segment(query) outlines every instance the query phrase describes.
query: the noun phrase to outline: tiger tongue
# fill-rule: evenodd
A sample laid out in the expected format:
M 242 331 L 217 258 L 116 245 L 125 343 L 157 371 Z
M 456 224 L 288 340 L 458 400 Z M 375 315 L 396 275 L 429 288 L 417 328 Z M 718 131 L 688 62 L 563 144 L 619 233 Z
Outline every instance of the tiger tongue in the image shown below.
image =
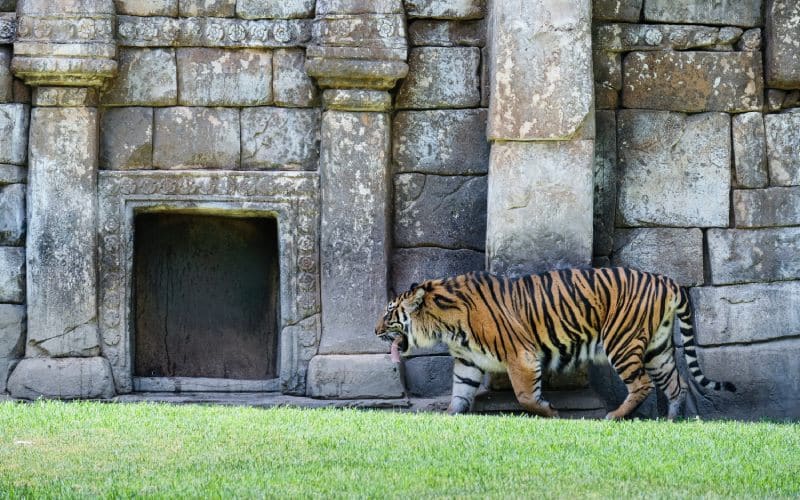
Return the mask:
M 401 360 L 400 358 L 399 345 L 402 340 L 402 336 L 399 336 L 392 341 L 391 347 L 390 354 L 392 362 L 399 364 Z

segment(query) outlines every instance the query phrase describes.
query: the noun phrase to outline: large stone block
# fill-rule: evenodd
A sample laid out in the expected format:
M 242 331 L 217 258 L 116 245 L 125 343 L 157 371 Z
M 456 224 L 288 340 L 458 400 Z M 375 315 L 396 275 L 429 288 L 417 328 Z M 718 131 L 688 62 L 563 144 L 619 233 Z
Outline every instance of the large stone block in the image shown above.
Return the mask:
M 751 27 L 760 25 L 761 21 L 762 0 L 744 0 L 728 1 L 700 0 L 647 0 L 644 5 L 644 19 L 648 21 L 688 24 L 715 24 Z
M 732 117 L 732 135 L 735 171 L 737 186 L 752 188 L 765 187 L 768 183 L 765 128 L 762 114 L 757 112 L 737 114 Z
M 6 384 L 11 366 L 17 360 L 23 356 L 24 352 L 25 330 L 25 307 L 20 305 L 0 304 L 0 393 L 6 392 Z
M 591 39 L 591 0 L 504 0 L 491 3 L 491 56 L 490 93 L 488 134 L 490 139 L 509 140 L 564 139 L 573 137 L 588 119 L 593 106 L 593 85 Z
M 752 420 L 775 419 L 800 419 L 800 379 L 797 375 L 800 371 L 800 359 L 797 355 L 800 350 L 800 341 L 795 338 L 764 343 L 707 348 L 699 350 L 699 363 L 704 372 L 711 379 L 732 381 L 737 387 L 737 393 L 721 392 L 705 392 L 702 397 L 693 398 L 698 413 L 705 418 L 745 419 Z
M 618 147 L 621 177 L 618 198 L 618 222 L 624 226 L 648 226 L 655 225 L 693 227 L 728 226 L 729 217 L 730 159 L 730 120 L 728 115 L 720 113 L 709 113 L 687 116 L 683 114 L 661 111 L 622 110 L 618 112 Z
M 271 169 L 294 170 L 315 170 L 317 166 L 320 136 L 320 111 L 316 109 L 291 109 L 267 107 L 246 108 L 241 111 L 242 143 L 242 168 L 252 170 Z
M 171 49 L 160 49 L 120 48 L 118 55 L 118 74 L 111 82 L 110 86 L 101 97 L 101 103 L 110 106 L 169 106 L 177 103 L 177 73 L 175 57 L 175 51 Z
M 765 283 L 738 285 L 721 287 L 694 287 L 691 292 L 694 305 L 697 331 L 696 338 L 699 345 L 742 344 L 796 336 L 800 322 L 800 281 L 779 283 Z
M 515 275 L 544 271 L 551 268 L 590 264 L 592 251 L 593 155 L 594 141 L 581 140 L 564 142 L 497 142 L 491 148 L 487 211 L 487 263 L 490 271 Z
M 766 140 L 767 154 L 771 186 L 789 186 L 800 185 L 800 134 L 800 111 L 778 114 L 769 114 L 764 117 L 766 132 Z
M 457 175 L 487 173 L 488 167 L 489 145 L 486 138 L 486 111 L 480 109 L 468 110 L 403 111 L 396 114 L 393 126 L 393 158 L 399 172 L 415 172 Z
M 143 169 L 152 168 L 153 144 L 153 109 L 144 107 L 125 107 L 123 108 L 107 108 L 101 116 L 100 137 L 100 168 L 107 169 Z
M 0 302 L 22 304 L 25 300 L 25 249 L 21 247 L 0 247 Z
M 26 187 L 24 184 L 12 184 L 0 187 L 0 245 L 9 245 L 14 246 L 24 244 L 26 207 L 25 203 Z
M 428 18 L 451 19 L 474 19 L 483 17 L 484 0 L 404 0 L 407 15 L 412 18 L 417 17 Z
M 711 278 L 713 284 L 730 284 L 763 281 L 771 281 L 797 279 L 800 275 L 800 254 L 797 250 L 800 246 L 800 227 L 767 229 L 746 229 L 712 229 L 707 232 Z
M 27 180 L 27 168 L 21 166 L 13 165 L 0 164 L 0 184 L 4 184 L 25 183 Z
M 763 189 L 733 190 L 733 199 L 734 216 L 736 227 L 746 228 L 778 226 L 795 226 L 800 225 L 800 187 L 774 187 Z
M 301 49 L 280 49 L 274 51 L 272 60 L 273 74 L 272 80 L 273 100 L 275 105 L 290 107 L 307 107 L 316 106 L 318 99 L 318 91 L 313 81 L 304 70 L 305 58 L 305 51 Z
M 483 252 L 465 249 L 454 250 L 430 247 L 420 247 L 418 248 L 399 248 L 394 250 L 392 261 L 392 287 L 396 295 L 408 289 L 414 283 L 420 283 L 426 280 L 454 276 L 472 271 L 480 271 L 485 269 L 485 256 Z
M 593 255 L 609 255 L 612 250 L 615 221 L 617 187 L 618 183 L 617 162 L 616 116 L 614 111 L 605 111 L 597 110 L 596 115 L 596 134 L 594 164 Z
M 192 168 L 213 168 L 235 169 L 239 168 L 240 150 L 240 133 L 239 110 L 226 108 L 172 107 L 155 109 L 155 122 L 153 164 L 155 168 L 173 169 Z
M 182 17 L 233 17 L 235 12 L 236 4 L 236 0 L 179 0 L 179 12 Z
M 593 16 L 595 20 L 612 21 L 618 21 L 635 23 L 639 21 L 643 0 L 594 0 L 593 5 Z
M 390 119 L 386 113 L 328 111 L 323 113 L 320 167 L 321 186 L 323 199 L 320 244 L 321 267 L 322 333 L 319 350 L 323 354 L 366 353 L 387 353 L 388 346 L 374 336 L 374 326 L 379 313 L 385 309 L 387 298 L 388 257 L 386 244 L 389 232 L 389 209 Z
M 397 96 L 397 107 L 401 109 L 412 108 L 420 109 L 477 107 L 480 102 L 479 72 L 480 58 L 480 49 L 473 47 L 418 47 L 410 50 L 408 76 L 404 79 Z
M 483 251 L 485 243 L 486 228 L 485 224 L 487 180 L 485 176 L 445 176 L 410 173 L 395 175 L 395 204 L 394 243 L 401 248 L 421 245 L 451 248 L 467 248 Z
M 416 397 L 432 397 L 450 394 L 452 389 L 453 358 L 449 356 L 419 356 L 408 359 L 404 363 L 405 385 L 409 395 Z
M 689 52 L 659 51 L 655 52 L 632 52 L 625 57 L 623 63 L 623 82 L 622 103 L 624 107 L 690 112 L 719 111 L 731 112 L 760 111 L 763 105 L 764 86 L 761 54 L 757 52 Z M 669 79 L 664 75 L 680 75 Z
M 800 24 L 800 4 L 795 0 L 767 0 L 765 31 L 765 70 L 768 87 L 793 89 L 800 88 Z
M 0 0 L 0 12 L 14 12 L 16 8 L 16 0 Z
M 248 49 L 230 50 L 214 48 L 183 48 L 177 50 L 179 104 L 191 106 L 253 106 L 272 103 L 272 51 Z
M 178 0 L 115 0 L 116 13 L 135 16 L 159 16 L 178 17 Z
M 11 49 L 6 47 L 0 46 L 0 103 L 13 102 L 13 75 L 10 68 L 12 57 Z
M 378 398 L 400 398 L 404 396 L 404 391 L 400 377 L 399 366 L 392 362 L 388 354 L 374 354 L 370 355 L 317 355 L 309 362 L 307 381 L 308 393 L 311 397 L 341 399 Z M 388 343 L 384 346 L 389 349 Z
M 461 46 L 485 46 L 486 31 L 484 22 L 479 20 L 473 21 L 458 22 L 437 20 L 415 20 L 409 26 L 409 41 L 412 46 L 440 46 L 444 47 Z
M 28 141 L 29 107 L 24 104 L 0 104 L 0 163 L 6 163 L 20 165 L 25 165 Z
M 13 397 L 33 400 L 41 397 L 63 399 L 106 399 L 114 396 L 114 386 L 110 366 L 107 360 L 101 357 L 89 357 L 87 358 L 25 358 L 17 365 L 8 380 L 8 390 Z
M 612 264 L 635 268 L 644 271 L 666 275 L 676 280 L 683 286 L 701 285 L 704 281 L 703 258 L 703 235 L 701 229 L 663 228 L 639 228 L 635 229 L 620 229 L 615 234 Z
M 315 0 L 283 0 L 275 1 L 253 0 L 238 0 L 236 3 L 236 12 L 237 16 L 245 19 L 287 19 L 313 17 L 314 15 Z

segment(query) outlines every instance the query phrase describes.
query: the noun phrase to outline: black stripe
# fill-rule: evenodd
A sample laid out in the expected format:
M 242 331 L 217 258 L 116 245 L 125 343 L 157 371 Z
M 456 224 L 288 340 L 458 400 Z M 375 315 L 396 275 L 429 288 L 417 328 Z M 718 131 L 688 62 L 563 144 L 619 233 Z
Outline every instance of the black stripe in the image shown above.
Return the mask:
M 480 382 L 469 378 L 462 377 L 457 374 L 454 374 L 455 378 L 457 379 L 458 383 L 462 383 L 468 385 L 472 387 L 477 388 L 480 386 Z

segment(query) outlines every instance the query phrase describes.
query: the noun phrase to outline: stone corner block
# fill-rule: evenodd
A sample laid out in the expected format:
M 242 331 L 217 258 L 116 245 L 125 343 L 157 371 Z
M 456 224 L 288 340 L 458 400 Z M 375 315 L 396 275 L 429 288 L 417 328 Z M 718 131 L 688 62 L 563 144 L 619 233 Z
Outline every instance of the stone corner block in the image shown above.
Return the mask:
M 115 390 L 109 362 L 104 357 L 89 357 L 85 358 L 27 358 L 20 361 L 8 379 L 8 391 L 13 397 L 32 400 L 39 398 L 78 399 L 107 399 L 114 396 Z
M 311 359 L 308 367 L 307 384 L 308 395 L 317 398 L 342 399 L 378 398 L 402 398 L 405 392 L 400 376 L 399 365 L 392 362 L 388 354 L 361 354 L 359 355 L 318 355 Z
M 418 47 L 410 50 L 408 75 L 401 85 L 397 97 L 397 107 L 401 109 L 466 108 L 479 106 L 481 100 L 479 71 L 480 61 L 480 49 L 476 47 Z

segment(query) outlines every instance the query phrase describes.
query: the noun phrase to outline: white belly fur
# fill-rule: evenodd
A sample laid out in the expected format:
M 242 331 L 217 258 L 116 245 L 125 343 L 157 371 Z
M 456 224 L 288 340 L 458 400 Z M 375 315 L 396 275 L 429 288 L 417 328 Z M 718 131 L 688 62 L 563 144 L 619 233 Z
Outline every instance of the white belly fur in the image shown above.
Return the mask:
M 465 349 L 460 344 L 448 344 L 451 355 L 467 360 L 473 363 L 485 372 L 507 372 L 507 365 L 489 354 L 484 354 Z

